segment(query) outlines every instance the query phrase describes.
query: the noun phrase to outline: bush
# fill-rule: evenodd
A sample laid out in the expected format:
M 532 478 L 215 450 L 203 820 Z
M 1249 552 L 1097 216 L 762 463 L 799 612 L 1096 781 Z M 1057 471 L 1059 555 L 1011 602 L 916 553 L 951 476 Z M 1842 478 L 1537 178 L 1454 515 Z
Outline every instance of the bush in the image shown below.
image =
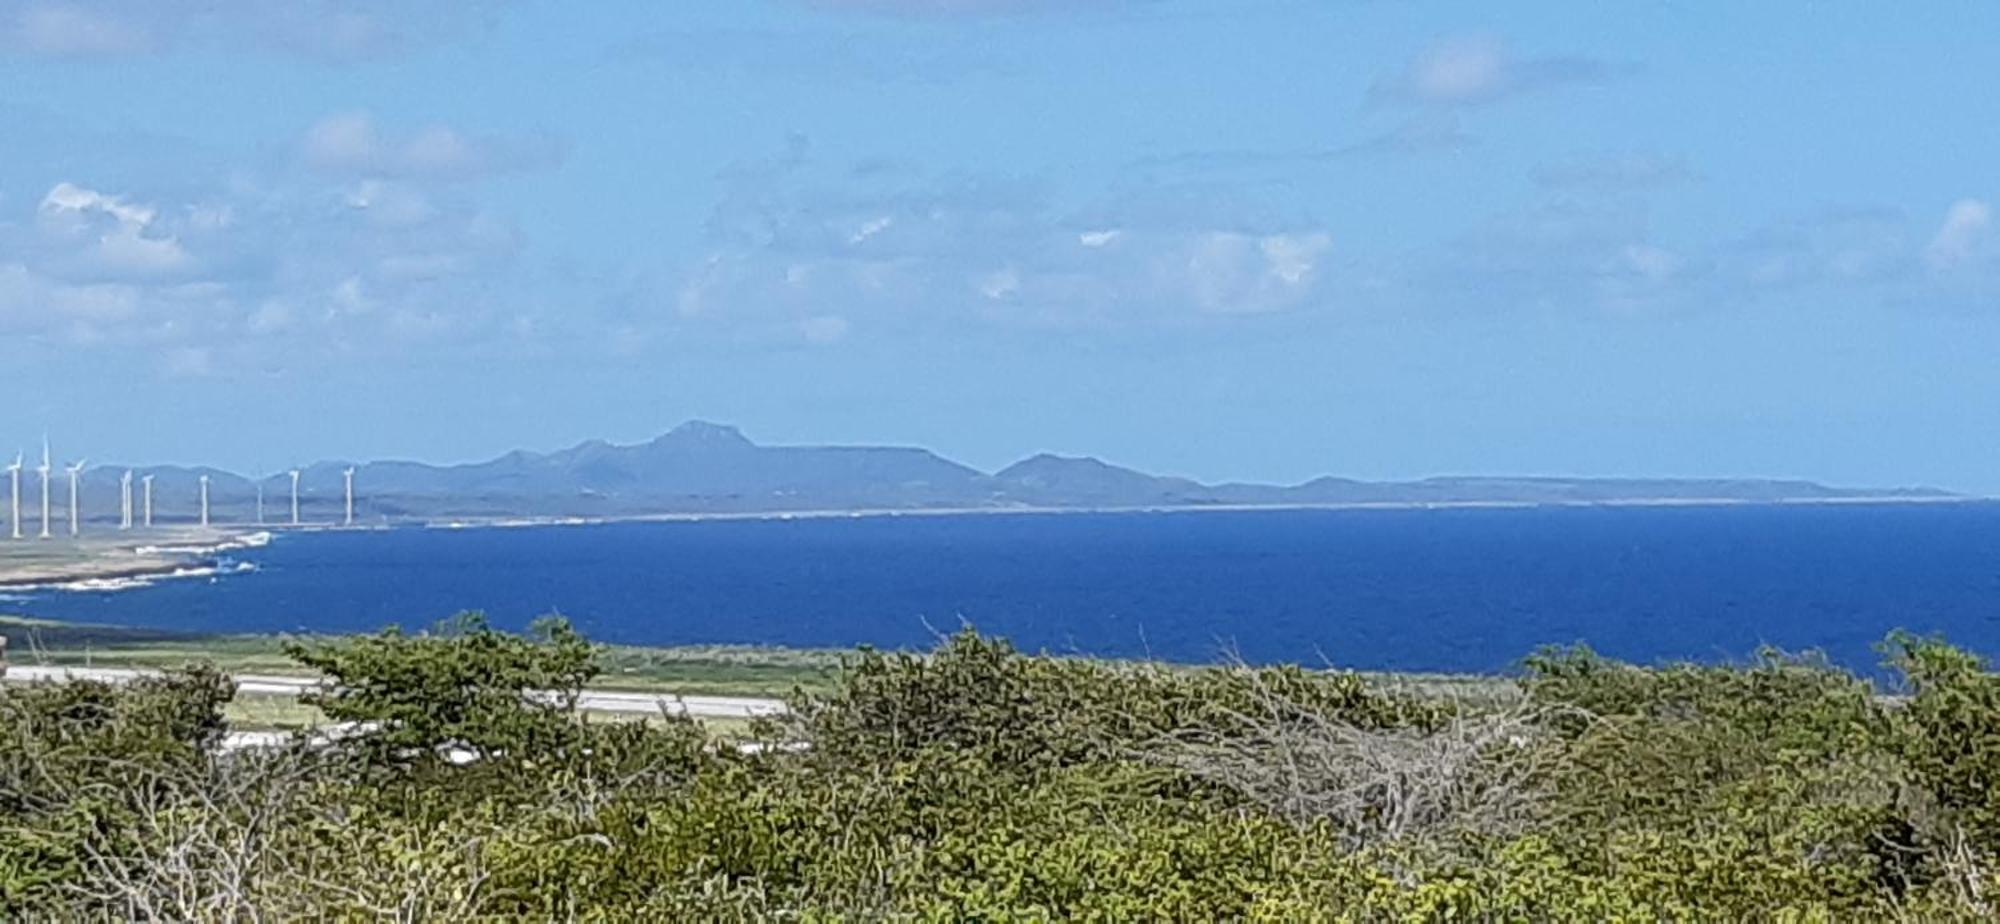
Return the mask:
M 793 699 L 794 734 L 812 743 L 815 758 L 842 764 L 879 762 L 938 748 L 1015 773 L 1127 758 L 1145 742 L 1180 729 L 1203 727 L 1268 707 L 1271 696 L 1281 697 L 1311 711 L 1369 729 L 1436 726 L 1448 711 L 1438 704 L 1372 690 L 1357 673 L 1307 671 L 1294 667 L 1185 670 L 1067 658 L 1023 656 L 1006 642 L 965 629 L 925 656 L 864 650 L 845 665 L 835 691 L 823 697 L 801 696 Z
M 162 781 L 200 775 L 223 731 L 222 708 L 233 695 L 233 684 L 212 669 L 194 668 L 117 686 L 92 681 L 0 687 L 0 909 L 54 907 L 64 901 L 64 893 L 82 880 L 90 854 L 129 849 L 149 800 L 160 794 Z
M 526 762 L 575 744 L 574 702 L 585 684 L 597 675 L 594 648 L 565 621 L 555 617 L 537 622 L 530 638 L 493 630 L 481 614 L 467 613 L 439 625 L 434 631 L 410 637 L 393 628 L 376 635 L 313 644 L 287 643 L 288 656 L 327 677 L 327 688 L 303 698 L 335 722 L 353 727 L 384 761 L 436 761 L 455 749 L 464 749 L 483 762 L 503 757 Z
M 2000 682 L 1981 659 L 1931 640 L 1891 640 L 1911 695 L 1885 699 L 1867 681 L 1812 659 L 1767 653 L 1745 666 L 1633 667 L 1576 648 L 1532 656 L 1518 695 L 1451 701 L 1386 688 L 1355 674 L 1241 666 L 1189 669 L 1032 656 L 968 630 L 926 655 L 857 652 L 825 695 L 797 694 L 792 715 L 759 729 L 769 747 L 750 754 L 715 744 L 685 719 L 601 725 L 564 708 L 594 673 L 595 649 L 560 623 L 519 638 L 469 618 L 422 636 L 388 633 L 295 651 L 332 681 L 321 701 L 331 717 L 376 729 L 356 738 L 231 756 L 214 752 L 227 680 L 199 670 L 125 688 L 78 685 L 0 689 L 0 918 L 65 919 L 1052 920 L 1436 921 L 1457 920 L 1987 920 L 1993 913 Z M 448 746 L 476 755 L 461 766 L 437 758 Z

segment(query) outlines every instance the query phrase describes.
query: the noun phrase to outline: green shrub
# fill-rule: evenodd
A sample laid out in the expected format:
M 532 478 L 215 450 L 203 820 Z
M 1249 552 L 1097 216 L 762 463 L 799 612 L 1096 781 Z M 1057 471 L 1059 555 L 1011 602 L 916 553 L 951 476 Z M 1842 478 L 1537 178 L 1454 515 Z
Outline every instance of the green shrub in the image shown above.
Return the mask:
M 812 743 L 814 757 L 837 763 L 874 763 L 934 747 L 975 756 L 1009 772 L 1040 770 L 1129 757 L 1134 748 L 1160 735 L 1259 709 L 1273 696 L 1370 728 L 1436 725 L 1448 711 L 1439 704 L 1373 691 L 1357 673 L 1307 672 L 1296 667 L 1187 670 L 1021 654 L 1003 640 L 985 637 L 967 628 L 926 656 L 865 650 L 846 664 L 834 691 L 823 697 L 799 696 L 790 704 L 802 721 L 794 731 Z
M 328 688 L 303 698 L 333 721 L 366 730 L 358 738 L 371 744 L 380 760 L 436 761 L 450 749 L 465 749 L 484 762 L 500 757 L 525 762 L 575 744 L 574 704 L 583 686 L 596 676 L 595 649 L 565 621 L 555 617 L 538 622 L 529 638 L 493 630 L 479 613 L 465 613 L 427 633 L 411 636 L 392 628 L 373 636 L 286 645 L 290 657 L 327 677 Z
M 116 686 L 92 681 L 0 686 L 0 908 L 49 908 L 83 878 L 85 854 L 91 850 L 121 850 L 133 835 L 140 801 L 158 794 L 163 782 L 200 774 L 223 731 L 222 710 L 234 692 L 228 679 L 210 669 L 192 668 Z
M 1952 814 L 1990 849 L 2000 850 L 2000 677 L 1991 672 L 1985 659 L 1935 640 L 1900 635 L 1890 640 L 1891 661 L 1905 674 L 1911 695 L 1905 707 L 1895 711 L 1899 750 L 1916 780 L 1943 810 Z
M 2000 684 L 1982 659 L 1931 640 L 1892 640 L 1911 696 L 1886 700 L 1865 680 L 1811 659 L 1766 653 L 1747 665 L 1635 667 L 1572 648 L 1532 656 L 1520 696 L 1454 702 L 1385 689 L 1354 674 L 1240 666 L 1188 669 L 1024 655 L 1002 641 L 961 632 L 927 655 L 858 652 L 822 695 L 798 694 L 790 718 L 761 725 L 758 753 L 713 743 L 689 721 L 586 722 L 561 706 L 594 675 L 594 648 L 561 624 L 518 638 L 471 618 L 424 636 L 390 633 L 296 650 L 334 680 L 321 702 L 336 721 L 375 723 L 376 735 L 232 756 L 214 752 L 228 682 L 201 671 L 122 688 L 81 685 L 0 689 L 0 919 L 938 921 L 1709 921 L 1989 920 L 1994 915 Z M 1339 810 L 1290 802 L 1246 781 L 1275 780 Z M 475 753 L 464 766 L 436 759 L 445 746 Z M 1422 830 L 1374 823 L 1399 812 Z

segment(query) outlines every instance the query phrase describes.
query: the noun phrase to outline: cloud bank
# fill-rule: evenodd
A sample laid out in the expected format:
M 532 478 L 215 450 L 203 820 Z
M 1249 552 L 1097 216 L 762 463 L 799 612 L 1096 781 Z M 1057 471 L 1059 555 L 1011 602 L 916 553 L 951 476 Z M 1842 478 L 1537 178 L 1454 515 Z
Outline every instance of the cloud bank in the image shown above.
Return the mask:
M 289 3 L 266 0 L 204 0 L 200 3 L 175 3 L 164 0 L 0 0 L 0 52 L 63 58 L 116 58 L 167 52 L 186 46 L 207 44 L 251 48 L 328 60 L 354 60 L 397 54 L 461 36 L 488 26 L 505 0 L 461 0 L 449 3 L 401 2 L 394 0 L 301 0 Z
M 1451 107 L 1475 107 L 1493 104 L 1516 96 L 1570 86 L 1602 84 L 1619 75 L 1620 69 L 1606 62 L 1584 56 L 1520 56 L 1502 39 L 1491 36 L 1461 36 L 1440 41 L 1416 55 L 1397 73 L 1378 80 L 1371 90 L 1371 96 L 1380 102 Z
M 157 190 L 103 187 L 80 175 L 56 181 L 29 203 L 13 196 L 0 204 L 0 330 L 69 346 L 139 349 L 163 371 L 184 374 L 245 368 L 264 360 L 297 360 L 335 355 L 390 356 L 407 350 L 474 347 L 514 335 L 532 307 L 519 291 L 522 236 L 508 220 L 480 203 L 471 186 L 503 161 L 465 132 L 437 125 L 402 136 L 381 131 L 365 118 L 331 116 L 300 133 L 298 162 L 259 172 L 236 171 L 208 182 Z
M 988 178 L 942 177 L 908 170 L 826 171 L 800 158 L 739 174 L 708 220 L 708 252 L 673 289 L 672 312 L 683 322 L 702 324 L 746 323 L 797 331 L 812 322 L 812 341 L 833 340 L 827 306 L 840 306 L 839 332 L 952 324 L 1105 328 L 1186 323 L 1315 307 L 1326 303 L 1338 250 L 1331 230 L 1302 218 L 1278 219 L 1239 203 L 1149 186 L 1084 204 L 1064 203 L 1034 182 Z
M 306 164 L 317 170 L 338 175 L 446 179 L 468 179 L 492 173 L 547 168 L 560 163 L 564 152 L 560 143 L 549 137 L 472 137 L 445 125 L 429 125 L 399 137 L 386 132 L 366 112 L 345 112 L 324 117 L 307 130 L 299 148 Z

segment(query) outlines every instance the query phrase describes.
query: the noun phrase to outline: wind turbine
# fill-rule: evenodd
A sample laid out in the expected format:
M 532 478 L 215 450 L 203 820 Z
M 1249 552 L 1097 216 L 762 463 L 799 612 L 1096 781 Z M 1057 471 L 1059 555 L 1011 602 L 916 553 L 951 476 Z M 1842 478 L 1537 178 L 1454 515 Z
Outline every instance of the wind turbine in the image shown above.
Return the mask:
M 199 477 L 200 491 L 200 525 L 206 529 L 210 524 L 210 475 L 204 474 Z
M 23 538 L 21 521 L 20 480 L 24 460 L 22 454 L 17 451 L 17 458 L 8 469 L 11 485 L 11 536 L 15 541 Z
M 41 524 L 39 537 L 44 540 L 52 538 L 51 527 L 51 486 L 50 481 L 53 469 L 49 444 L 45 436 L 43 460 L 37 470 L 40 478 L 41 492 Z
M 299 492 L 300 480 L 302 472 L 296 468 L 289 472 L 291 483 L 291 525 L 295 527 L 301 525 L 300 514 L 300 505 Z
M 256 523 L 261 526 L 266 523 L 265 508 L 265 490 L 263 486 L 263 482 L 260 480 L 255 483 L 256 493 Z
M 128 531 L 133 528 L 134 512 L 132 487 L 133 487 L 134 472 L 128 469 L 123 474 L 120 480 L 120 531 Z
M 80 534 L 79 494 L 80 478 L 86 464 L 85 460 L 79 460 L 66 469 L 69 477 L 69 533 L 73 538 Z
M 153 487 L 155 475 L 150 473 L 142 476 L 143 494 L 143 522 L 145 527 L 151 529 L 154 523 L 154 494 Z
M 345 512 L 344 525 L 351 528 L 354 524 L 354 479 L 356 468 L 348 467 L 343 472 L 345 487 Z

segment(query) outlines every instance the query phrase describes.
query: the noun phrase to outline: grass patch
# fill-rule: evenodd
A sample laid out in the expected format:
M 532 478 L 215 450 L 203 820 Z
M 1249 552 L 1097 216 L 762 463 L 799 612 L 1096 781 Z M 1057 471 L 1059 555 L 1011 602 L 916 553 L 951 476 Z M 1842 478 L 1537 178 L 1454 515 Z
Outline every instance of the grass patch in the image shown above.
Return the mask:
M 831 692 L 846 650 L 737 645 L 699 645 L 660 647 L 609 645 L 600 650 L 601 675 L 589 685 L 594 689 L 671 694 L 783 698 L 798 689 L 813 695 Z M 282 652 L 287 640 L 311 641 L 315 636 L 263 635 L 208 635 L 119 626 L 85 624 L 0 616 L 0 633 L 12 638 L 10 657 L 18 663 L 156 669 L 174 668 L 192 663 L 210 663 L 228 674 L 311 675 Z M 1486 675 L 1403 674 L 1383 672 L 1363 674 L 1377 688 L 1423 696 L 1491 704 L 1512 699 L 1519 692 L 1510 678 Z M 1203 669 L 1201 665 L 1158 665 L 1177 672 Z
M 591 684 L 593 688 L 781 698 L 797 688 L 816 693 L 830 691 L 842 654 L 836 651 L 749 646 L 692 646 L 657 648 L 630 646 L 609 646 L 599 655 L 603 673 Z
M 33 649 L 65 650 L 101 646 L 117 646 L 191 641 L 197 637 L 188 633 L 124 626 L 65 622 L 16 616 L 0 616 L 0 633 L 9 637 L 11 654 L 16 657 L 24 657 Z
M 286 695 L 239 693 L 224 708 L 224 717 L 233 731 L 293 731 L 314 728 L 325 722 L 325 716 L 315 707 L 303 704 L 297 698 Z
M 9 657 L 17 663 L 165 670 L 193 663 L 209 663 L 225 673 L 304 676 L 311 674 L 283 653 L 286 641 L 312 641 L 313 636 L 263 635 L 204 635 L 120 626 L 67 623 L 17 617 L 0 617 L 0 633 L 10 637 Z M 713 645 L 675 647 L 605 646 L 599 659 L 604 671 L 591 688 L 696 695 L 722 695 L 779 698 L 799 689 L 820 693 L 829 689 L 842 654 L 837 651 Z

